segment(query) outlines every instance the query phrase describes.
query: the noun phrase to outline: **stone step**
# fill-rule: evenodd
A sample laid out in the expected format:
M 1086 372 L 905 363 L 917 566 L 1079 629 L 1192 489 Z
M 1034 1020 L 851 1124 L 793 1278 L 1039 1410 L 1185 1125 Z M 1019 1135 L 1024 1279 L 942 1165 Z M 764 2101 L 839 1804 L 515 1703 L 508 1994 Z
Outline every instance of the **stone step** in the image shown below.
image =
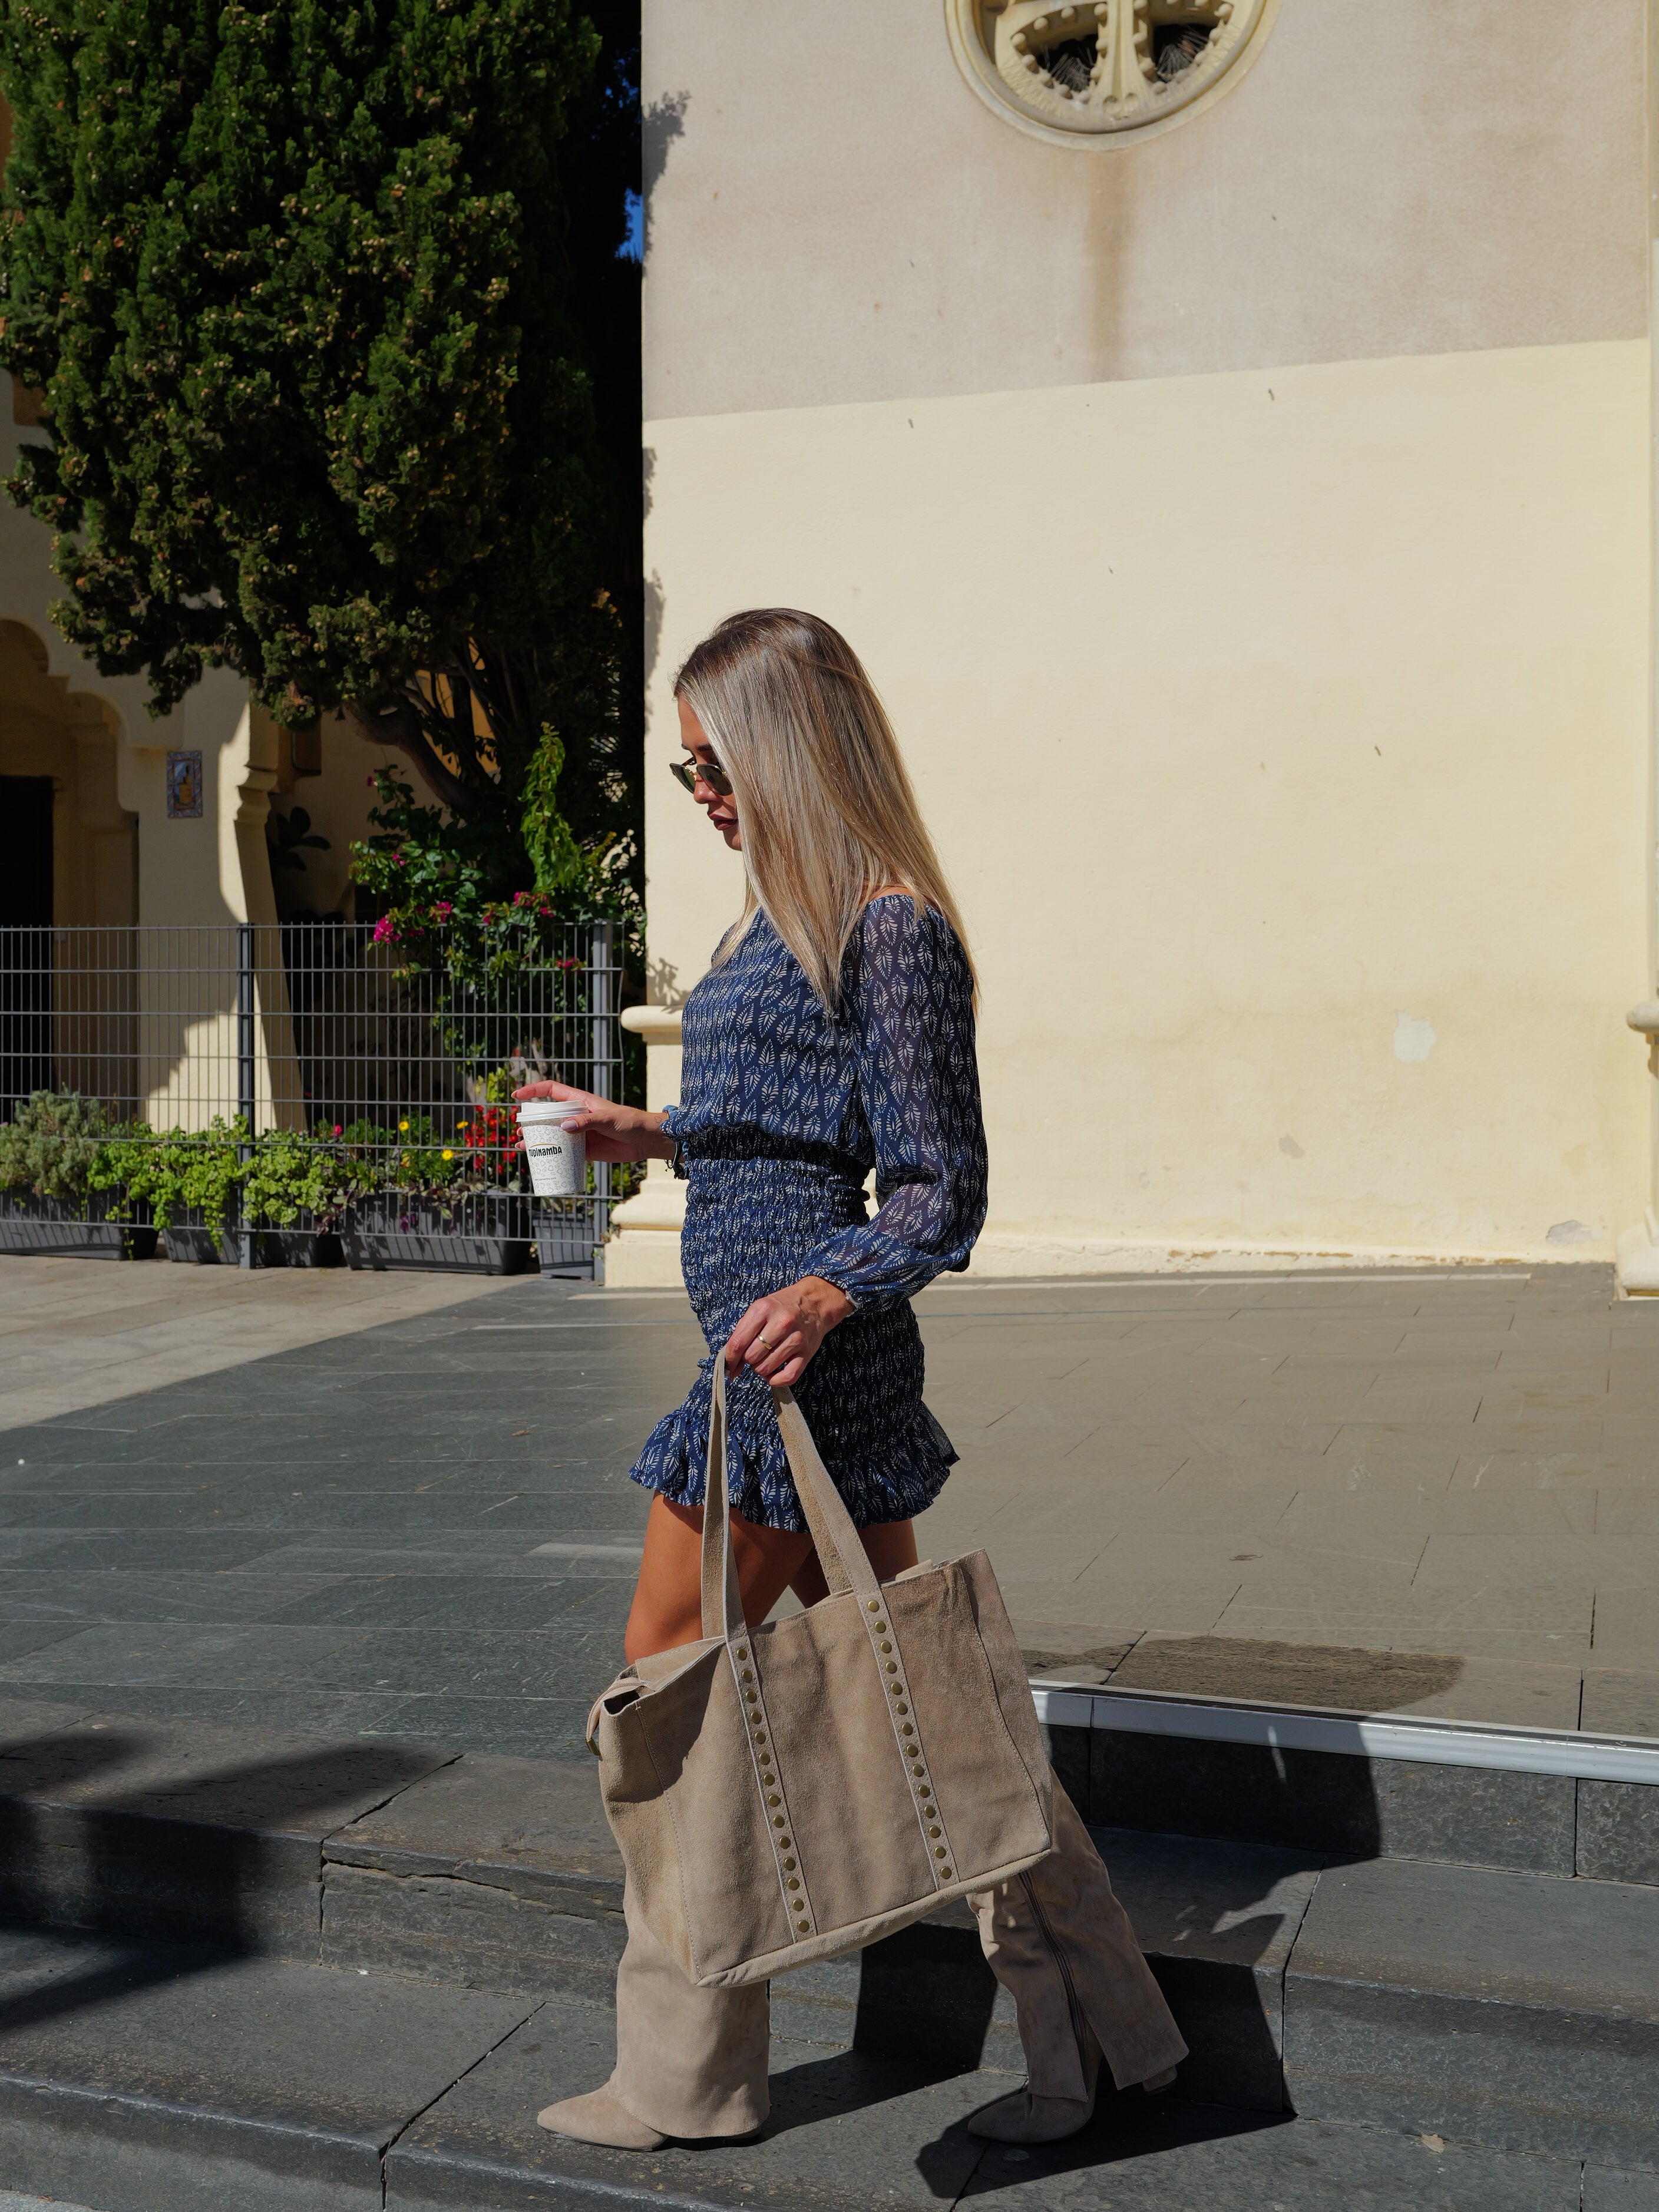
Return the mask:
M 1288 2101 L 1298 2113 L 1410 2128 L 1511 2148 L 1580 2155 L 1602 2163 L 1659 2169 L 1659 1893 L 1650 1888 L 1396 1860 L 1380 1860 L 1322 1871 L 1289 1956 L 1283 1990 Z
M 535 2126 L 535 2110 L 603 2080 L 611 2056 L 609 2008 L 571 1997 L 508 1997 L 275 1960 L 98 1938 L 0 1932 L 0 2184 L 7 2212 L 70 2201 L 89 2212 L 605 2212 L 630 2206 L 852 2212 L 995 2199 L 1006 2212 L 1158 2212 L 1202 2204 L 1206 2212 L 1345 2212 L 1354 2204 L 1429 2212 L 1656 2212 L 1659 2173 L 1469 2142 L 1415 2124 L 1385 2127 L 1108 2094 L 1082 2136 L 1029 2152 L 981 2143 L 963 2130 L 966 2117 L 1018 2079 L 999 2070 L 893 2062 L 841 2044 L 777 2034 L 772 2045 L 772 2115 L 758 2142 L 633 2154 L 568 2144 Z
M 623 1942 L 622 1866 L 600 1806 L 594 1765 L 325 1740 L 32 1705 L 0 1711 L 0 1917 L 16 1923 L 169 1942 L 214 1942 L 235 1952 L 518 1994 L 560 1993 L 607 2002 Z M 1099 1838 L 1119 1892 L 1194 2046 L 1187 2092 L 1261 2110 L 1280 2109 L 1283 1967 L 1322 1861 L 1270 1848 L 1119 1832 Z M 960 1902 L 881 1944 L 793 1975 L 777 1989 L 780 2030 L 808 2037 L 853 2038 L 869 2051 L 923 2052 L 939 2064 L 1020 2063 L 1013 2014 L 983 1962 L 972 1917 Z
M 1467 2144 L 1431 2129 L 1370 2126 L 1108 2094 L 1090 2128 L 1065 2143 L 1030 2151 L 982 2144 L 965 2133 L 966 2117 L 1018 2078 L 994 2069 L 898 2063 L 834 2042 L 774 2038 L 771 2119 L 757 2142 L 634 2154 L 572 2145 L 535 2127 L 538 2106 L 601 2081 L 611 2060 L 609 2009 L 568 1996 L 538 2000 L 193 1948 L 57 1935 L 0 1935 L 0 2188 L 101 2212 L 614 2212 L 629 2206 L 676 2208 L 676 2212 L 886 2212 L 994 2197 L 1001 2212 L 1150 2212 L 1203 2204 L 1206 2212 L 1344 2212 L 1355 2204 L 1431 2212 L 1648 2212 L 1659 2206 L 1659 2173 L 1566 2156 Z
M 592 1765 L 355 1743 L 33 1708 L 2 1715 L 8 1745 L 0 1759 L 0 1909 L 13 1923 L 161 1944 L 211 1942 L 226 1953 L 517 2002 L 547 1998 L 603 2013 L 622 1942 L 622 1869 L 600 1808 Z M 1094 1834 L 1191 2048 L 1181 2095 L 1238 2107 L 1395 2126 L 1509 2148 L 1659 2168 L 1659 2119 L 1640 2085 L 1659 2063 L 1659 1888 L 1389 1856 L 1348 1861 L 1303 1850 L 1096 1826 Z M 960 1904 L 865 1952 L 780 1979 L 775 1997 L 779 2034 L 949 2069 L 1020 2065 L 1015 2027 Z
M 1054 1767 L 1086 1820 L 1095 1824 L 1260 1843 L 1346 1858 L 1403 1857 L 1659 1886 L 1659 1742 L 1648 1739 L 1460 1724 L 1406 1715 L 1291 1706 L 1069 1686 L 1057 1676 L 1039 1679 L 1035 1689 Z

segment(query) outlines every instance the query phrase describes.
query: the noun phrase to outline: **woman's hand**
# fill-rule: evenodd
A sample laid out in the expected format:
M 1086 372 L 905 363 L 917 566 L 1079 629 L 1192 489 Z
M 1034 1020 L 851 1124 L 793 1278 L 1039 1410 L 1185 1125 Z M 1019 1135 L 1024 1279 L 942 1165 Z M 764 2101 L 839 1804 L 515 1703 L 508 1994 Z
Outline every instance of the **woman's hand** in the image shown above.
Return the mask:
M 797 1382 L 830 1332 L 855 1310 L 845 1294 L 824 1279 L 810 1276 L 753 1303 L 734 1328 L 723 1351 L 728 1376 L 733 1376 L 744 1364 L 770 1383 L 787 1387 Z
M 514 1100 L 558 1099 L 580 1103 L 584 1116 L 571 1121 L 569 1127 L 584 1133 L 589 1159 L 607 1162 L 635 1162 L 653 1158 L 672 1158 L 675 1142 L 662 1132 L 663 1114 L 641 1111 L 556 1081 L 539 1081 L 515 1090 Z

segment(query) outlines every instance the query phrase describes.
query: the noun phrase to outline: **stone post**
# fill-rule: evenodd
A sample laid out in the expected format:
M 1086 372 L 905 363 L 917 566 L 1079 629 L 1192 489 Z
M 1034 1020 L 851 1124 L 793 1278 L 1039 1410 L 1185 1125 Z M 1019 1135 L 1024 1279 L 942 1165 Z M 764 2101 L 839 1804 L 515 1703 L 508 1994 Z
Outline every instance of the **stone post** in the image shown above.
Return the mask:
M 684 1209 L 684 1186 L 664 1160 L 651 1161 L 640 1192 L 615 1209 L 611 1218 L 612 1234 L 605 1249 L 606 1289 L 681 1287 L 679 1243 Z M 643 1036 L 647 1046 L 646 1104 L 652 1111 L 674 1103 L 678 1097 L 681 1058 L 680 1010 L 645 1005 L 626 1009 L 620 1017 L 623 1027 Z

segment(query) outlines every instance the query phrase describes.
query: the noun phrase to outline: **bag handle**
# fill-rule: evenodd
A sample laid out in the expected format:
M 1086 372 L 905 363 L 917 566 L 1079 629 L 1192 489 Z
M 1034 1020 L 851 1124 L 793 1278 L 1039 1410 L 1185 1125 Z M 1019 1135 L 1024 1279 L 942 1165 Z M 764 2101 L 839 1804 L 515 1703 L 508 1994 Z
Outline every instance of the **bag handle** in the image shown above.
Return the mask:
M 717 1637 L 727 1640 L 745 1625 L 732 1534 L 727 1475 L 728 1441 L 723 1351 L 714 1355 L 701 1554 L 702 1634 L 706 1638 Z
M 852 1517 L 827 1471 L 790 1389 L 773 1386 L 772 1395 L 791 1471 L 829 1590 L 833 1595 L 854 1591 L 867 1600 L 878 1595 L 879 1585 Z M 728 1639 L 745 1626 L 732 1536 L 727 1472 L 728 1437 L 724 1356 L 715 1352 L 702 1545 L 702 1605 L 703 1637 Z

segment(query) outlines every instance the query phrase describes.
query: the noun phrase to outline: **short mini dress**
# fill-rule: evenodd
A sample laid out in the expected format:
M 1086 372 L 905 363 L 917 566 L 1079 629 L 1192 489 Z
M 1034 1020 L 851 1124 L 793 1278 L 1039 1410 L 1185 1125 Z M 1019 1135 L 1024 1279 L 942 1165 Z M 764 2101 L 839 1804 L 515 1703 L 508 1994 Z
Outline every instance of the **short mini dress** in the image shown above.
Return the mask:
M 714 1358 L 754 1299 L 812 1274 L 836 1284 L 855 1309 L 826 1339 L 793 1391 L 830 1473 L 858 1526 L 911 1518 L 933 1502 L 957 1454 L 922 1400 L 924 1353 L 909 1299 L 943 1271 L 964 1269 L 986 1214 L 987 1161 L 975 1059 L 972 977 L 959 940 L 945 917 L 901 893 L 871 901 L 846 951 L 838 1007 L 830 1013 L 763 912 L 757 912 L 732 952 L 699 983 L 684 1005 L 682 1095 L 664 1125 L 680 1143 L 688 1185 L 681 1255 L 687 1287 L 709 1349 L 685 1401 L 657 1425 L 631 1471 L 633 1480 L 678 1504 L 703 1500 Z M 807 1527 L 790 1474 L 768 1384 L 745 1366 L 728 1389 L 732 1507 L 752 1523 L 799 1532 Z M 878 1211 L 870 1216 L 864 1186 L 873 1167 Z

